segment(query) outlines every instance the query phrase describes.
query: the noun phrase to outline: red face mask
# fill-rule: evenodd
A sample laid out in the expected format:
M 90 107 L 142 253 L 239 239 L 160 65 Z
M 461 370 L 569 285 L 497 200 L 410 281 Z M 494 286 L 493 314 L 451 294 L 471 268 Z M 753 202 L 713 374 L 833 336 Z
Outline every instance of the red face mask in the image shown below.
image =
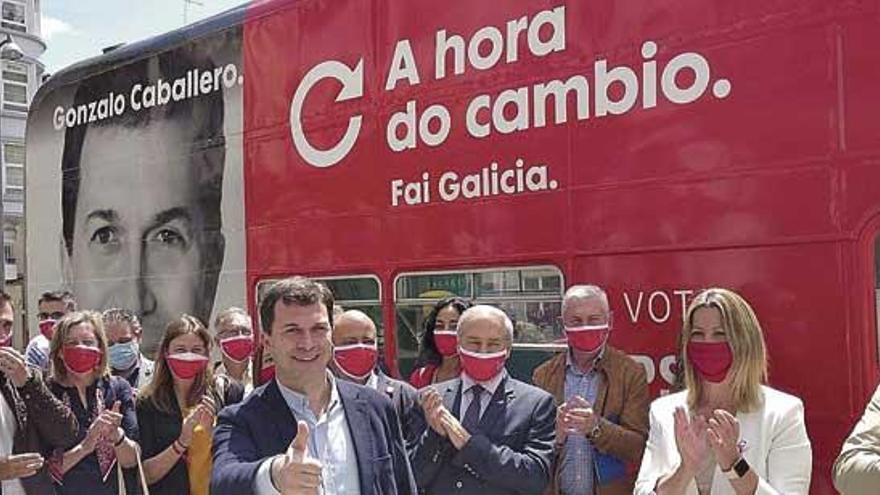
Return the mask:
M 716 383 L 722 382 L 725 378 L 732 364 L 733 358 L 731 348 L 727 342 L 698 342 L 690 341 L 687 345 L 687 349 L 688 359 L 694 367 L 698 375 L 709 382 Z
M 377 348 L 375 344 L 352 344 L 354 345 L 339 346 L 334 349 L 334 359 L 339 369 L 351 377 L 357 379 L 362 379 L 369 375 L 375 367 L 378 356 Z
M 458 351 L 458 343 L 457 332 L 453 331 L 434 331 L 434 341 L 438 351 L 443 357 L 448 357 L 456 355 Z
M 460 348 L 459 353 L 463 370 L 474 380 L 480 382 L 484 382 L 490 380 L 503 370 L 507 357 L 507 351 L 501 351 L 487 354 L 472 352 Z
M 594 352 L 600 349 L 606 341 L 609 333 L 609 325 L 606 324 L 602 325 L 586 325 L 575 327 L 566 327 L 565 331 L 568 343 L 570 347 L 579 351 L 588 352 Z
M 193 379 L 206 368 L 209 360 L 206 356 L 197 353 L 189 352 L 179 353 L 166 355 L 166 361 L 173 375 L 177 378 L 183 380 Z
M 245 361 L 251 356 L 254 349 L 254 339 L 252 335 L 240 335 L 220 340 L 220 347 L 223 354 L 234 362 L 240 363 Z
M 275 375 L 275 368 L 274 363 L 261 369 L 259 373 L 259 383 L 263 384 L 273 379 Z
M 69 371 L 78 374 L 88 373 L 94 370 L 101 360 L 102 354 L 98 348 L 81 345 L 63 346 L 62 354 L 65 365 Z
M 42 335 L 48 339 L 51 340 L 54 334 L 55 326 L 58 321 L 51 319 L 47 319 L 39 322 L 39 330 Z

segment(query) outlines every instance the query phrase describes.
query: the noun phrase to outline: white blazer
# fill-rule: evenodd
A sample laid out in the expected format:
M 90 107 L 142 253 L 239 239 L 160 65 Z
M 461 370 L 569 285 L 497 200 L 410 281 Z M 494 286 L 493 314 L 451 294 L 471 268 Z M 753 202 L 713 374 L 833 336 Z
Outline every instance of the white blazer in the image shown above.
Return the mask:
M 745 442 L 743 456 L 760 479 L 755 495 L 794 494 L 808 494 L 811 480 L 812 456 L 811 447 L 805 426 L 803 405 L 800 399 L 762 385 L 763 406 L 751 413 L 737 413 L 741 439 Z M 650 430 L 634 492 L 639 495 L 653 494 L 658 480 L 671 474 L 679 467 L 680 459 L 674 433 L 674 412 L 677 407 L 687 407 L 685 391 L 657 398 L 650 406 Z M 716 466 L 711 489 L 711 495 L 736 495 L 724 473 Z M 698 495 L 696 483 L 693 479 L 686 489 L 686 495 Z

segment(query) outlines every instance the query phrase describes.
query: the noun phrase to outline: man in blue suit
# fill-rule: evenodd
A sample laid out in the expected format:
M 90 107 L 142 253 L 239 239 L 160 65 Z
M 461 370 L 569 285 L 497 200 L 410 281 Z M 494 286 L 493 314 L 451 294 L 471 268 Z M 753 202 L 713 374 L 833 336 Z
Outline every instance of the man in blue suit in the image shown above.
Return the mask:
M 412 494 L 416 491 L 396 414 L 389 399 L 374 390 L 334 378 L 327 368 L 332 354 L 331 321 L 333 295 L 324 285 L 302 277 L 295 277 L 275 283 L 261 302 L 260 312 L 264 344 L 275 360 L 275 379 L 258 388 L 240 404 L 224 409 L 219 416 L 213 439 L 214 459 L 210 493 L 216 495 L 264 494 L 379 495 Z
M 477 305 L 465 311 L 458 321 L 459 356 L 463 371 L 459 378 L 431 386 L 422 393 L 421 401 L 429 427 L 413 451 L 413 466 L 420 492 L 439 495 L 452 494 L 490 495 L 495 494 L 540 494 L 548 485 L 555 438 L 555 406 L 552 396 L 544 391 L 509 377 L 504 368 L 512 346 L 513 324 L 502 310 L 491 306 Z

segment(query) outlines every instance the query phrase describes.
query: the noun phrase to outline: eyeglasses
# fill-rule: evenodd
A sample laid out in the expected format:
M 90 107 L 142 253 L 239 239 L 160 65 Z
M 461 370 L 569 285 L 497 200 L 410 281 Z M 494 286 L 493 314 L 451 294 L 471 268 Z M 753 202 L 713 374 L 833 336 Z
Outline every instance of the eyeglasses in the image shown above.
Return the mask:
M 243 335 L 252 335 L 253 333 L 252 329 L 246 326 L 231 326 L 225 327 L 219 331 L 217 335 L 218 339 L 223 339 Z
M 58 312 L 48 313 L 44 312 L 40 312 L 37 316 L 40 321 L 50 320 L 60 320 L 65 316 L 65 312 Z

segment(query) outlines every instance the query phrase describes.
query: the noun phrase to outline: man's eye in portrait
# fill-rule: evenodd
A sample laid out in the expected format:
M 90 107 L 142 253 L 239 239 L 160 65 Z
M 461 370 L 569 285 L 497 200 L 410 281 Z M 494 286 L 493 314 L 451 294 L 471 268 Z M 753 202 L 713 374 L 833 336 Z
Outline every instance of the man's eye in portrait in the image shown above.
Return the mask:
M 90 236 L 90 244 L 94 244 L 106 250 L 114 249 L 117 248 L 120 243 L 120 236 L 117 228 L 113 226 L 104 226 L 96 229 Z
M 166 247 L 184 250 L 189 248 L 190 243 L 187 237 L 183 234 L 174 229 L 168 227 L 159 229 L 152 234 L 148 240 L 150 242 L 158 243 Z

